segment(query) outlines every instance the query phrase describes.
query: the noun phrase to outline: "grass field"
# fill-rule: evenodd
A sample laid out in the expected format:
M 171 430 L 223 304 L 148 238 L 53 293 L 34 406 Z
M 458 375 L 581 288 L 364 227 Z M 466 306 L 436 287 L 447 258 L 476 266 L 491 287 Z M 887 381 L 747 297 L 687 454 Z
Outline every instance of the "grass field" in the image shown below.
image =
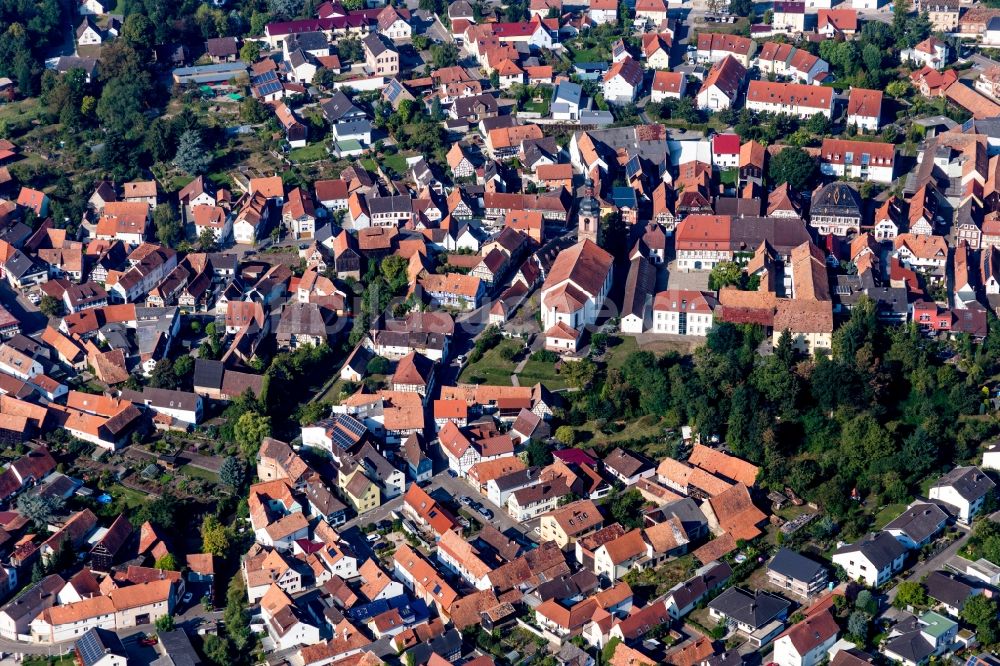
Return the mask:
M 179 470 L 181 474 L 194 478 L 202 479 L 214 483 L 220 483 L 220 478 L 216 473 L 188 464 L 182 466 Z
M 620 342 L 614 346 L 609 346 L 605 353 L 604 358 L 607 365 L 607 369 L 620 369 L 624 364 L 629 355 L 639 350 L 637 342 L 634 337 L 629 336 L 620 338 Z
M 120 484 L 116 484 L 109 489 L 111 495 L 117 499 L 121 499 L 128 508 L 137 508 L 143 505 L 147 502 L 148 496 L 143 493 L 126 487 Z
M 553 390 L 566 388 L 568 385 L 564 377 L 556 372 L 555 364 L 550 362 L 536 361 L 529 360 L 523 369 L 518 375 L 519 384 L 522 386 L 529 386 L 539 382 L 543 383 L 548 389 Z
M 328 158 L 327 147 L 325 142 L 322 141 L 289 151 L 288 157 L 292 162 L 301 163 L 316 162 Z
M 609 445 L 623 441 L 653 437 L 664 434 L 664 427 L 659 416 L 654 415 L 648 415 L 624 422 L 624 428 L 618 432 L 607 434 L 601 431 L 595 421 L 590 421 L 577 429 L 577 441 L 582 444 L 596 444 Z M 661 458 L 669 454 L 666 441 L 662 446 L 655 444 L 646 445 L 642 450 L 643 454 L 655 459 Z
M 487 351 L 477 363 L 466 365 L 459 377 L 459 381 L 465 383 L 474 383 L 473 378 L 482 379 L 483 383 L 501 385 L 511 385 L 510 377 L 514 370 L 516 363 L 512 360 L 507 360 L 502 356 L 503 350 L 508 349 L 514 352 L 521 348 L 521 342 L 513 340 L 503 340 L 495 347 Z
M 593 48 L 577 50 L 573 52 L 573 62 L 575 63 L 598 62 L 607 60 L 606 50 L 600 47 L 591 47 Z
M 874 523 L 872 527 L 873 530 L 881 530 L 885 525 L 893 520 L 901 514 L 906 508 L 906 504 L 889 504 L 876 513 L 874 517 Z

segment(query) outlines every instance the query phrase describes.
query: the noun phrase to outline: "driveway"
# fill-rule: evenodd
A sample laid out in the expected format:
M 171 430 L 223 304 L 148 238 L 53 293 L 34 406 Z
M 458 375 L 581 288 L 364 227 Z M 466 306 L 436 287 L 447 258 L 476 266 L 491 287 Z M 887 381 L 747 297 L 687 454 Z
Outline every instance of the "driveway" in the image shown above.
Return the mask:
M 944 569 L 946 563 L 955 556 L 964 545 L 972 533 L 969 529 L 957 526 L 963 533 L 948 546 L 931 558 L 920 562 L 910 569 L 904 580 L 909 581 L 918 581 L 933 571 Z M 883 614 L 887 617 L 892 617 L 891 606 L 898 591 L 898 584 L 886 592 L 887 603 L 891 608 Z

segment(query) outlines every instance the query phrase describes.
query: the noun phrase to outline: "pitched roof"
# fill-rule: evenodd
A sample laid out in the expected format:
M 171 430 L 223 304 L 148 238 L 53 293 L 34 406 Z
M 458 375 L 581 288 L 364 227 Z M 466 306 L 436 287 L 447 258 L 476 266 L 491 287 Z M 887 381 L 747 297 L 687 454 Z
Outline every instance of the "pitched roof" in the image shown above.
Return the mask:
M 746 461 L 700 444 L 695 444 L 688 460 L 688 464 L 700 467 L 705 470 L 714 474 L 751 487 L 755 484 L 759 469 L 758 467 Z
M 803 656 L 811 652 L 839 633 L 839 627 L 834 617 L 828 609 L 818 613 L 809 615 L 805 619 L 789 628 L 777 640 L 781 640 L 784 636 L 789 639 L 798 655 Z
M 794 83 L 783 83 L 755 80 L 750 82 L 747 94 L 747 102 L 758 102 L 768 104 L 780 104 L 798 108 L 799 107 L 822 109 L 830 109 L 832 102 L 832 88 Z

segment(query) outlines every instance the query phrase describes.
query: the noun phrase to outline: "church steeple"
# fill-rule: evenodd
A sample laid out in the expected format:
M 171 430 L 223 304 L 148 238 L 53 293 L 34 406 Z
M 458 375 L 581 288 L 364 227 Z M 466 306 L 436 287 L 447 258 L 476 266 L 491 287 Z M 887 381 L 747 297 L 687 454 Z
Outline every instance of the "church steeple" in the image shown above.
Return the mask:
M 585 180 L 584 193 L 578 207 L 578 240 L 582 241 L 588 239 L 597 244 L 600 244 L 600 204 L 594 196 L 594 187 L 593 180 L 589 177 Z

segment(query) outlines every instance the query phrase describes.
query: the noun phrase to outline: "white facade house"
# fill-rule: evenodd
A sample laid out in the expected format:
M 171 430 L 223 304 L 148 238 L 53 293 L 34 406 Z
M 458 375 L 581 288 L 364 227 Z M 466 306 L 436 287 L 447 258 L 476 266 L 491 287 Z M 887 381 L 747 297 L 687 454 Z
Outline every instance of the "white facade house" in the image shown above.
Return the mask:
M 784 83 L 755 80 L 750 82 L 747 93 L 746 107 L 751 111 L 790 115 L 804 120 L 819 114 L 831 119 L 832 107 L 832 88 L 798 83 Z
M 699 91 L 696 98 L 697 108 L 704 110 L 716 110 L 728 108 L 735 103 L 747 72 L 746 68 L 732 56 L 727 56 L 713 65 Z
M 995 485 L 991 479 L 976 467 L 957 467 L 943 476 L 930 487 L 929 498 L 943 502 L 954 508 L 957 521 L 963 524 L 969 524 L 982 508 L 987 497 L 993 492 Z
M 604 77 L 603 90 L 605 100 L 611 104 L 628 104 L 634 102 L 643 79 L 643 68 L 629 56 L 613 64 Z
M 877 587 L 890 580 L 894 574 L 902 569 L 907 549 L 886 531 L 868 536 L 857 542 L 838 549 L 832 556 L 833 563 L 842 567 L 849 578 L 872 587 Z
M 995 443 L 991 445 L 984 451 L 982 459 L 981 468 L 991 470 L 996 470 L 1000 471 L 1000 444 Z M 995 293 L 1000 293 L 1000 290 L 992 292 Z
M 948 63 L 949 49 L 946 43 L 933 36 L 932 35 L 912 48 L 901 50 L 899 59 L 904 62 L 909 62 L 917 67 L 928 66 L 934 69 L 941 69 Z
M 843 178 L 866 180 L 887 184 L 894 180 L 895 144 L 887 143 L 833 139 L 824 139 L 820 154 L 820 167 L 823 174 Z
M 815 666 L 826 659 L 829 651 L 837 641 L 839 633 L 838 625 L 828 610 L 808 617 L 790 628 L 775 641 L 772 659 L 779 666 Z
M 706 336 L 713 326 L 713 312 L 718 303 L 714 295 L 706 292 L 677 290 L 659 292 L 654 299 L 652 321 L 652 333 L 697 336 Z

